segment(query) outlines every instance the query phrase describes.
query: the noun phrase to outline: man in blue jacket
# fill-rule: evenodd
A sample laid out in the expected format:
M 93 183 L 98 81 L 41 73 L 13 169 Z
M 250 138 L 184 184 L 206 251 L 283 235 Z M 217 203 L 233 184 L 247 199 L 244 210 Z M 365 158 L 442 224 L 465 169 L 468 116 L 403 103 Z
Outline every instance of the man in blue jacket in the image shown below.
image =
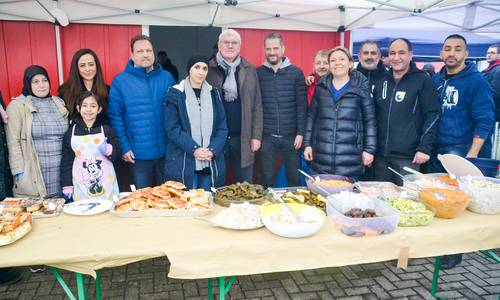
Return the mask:
M 121 148 L 123 152 L 122 159 L 131 164 L 133 180 L 137 188 L 141 188 L 154 185 L 158 185 L 164 182 L 164 157 L 166 150 L 166 142 L 167 138 L 164 123 L 164 108 L 163 103 L 168 89 L 175 84 L 171 74 L 164 70 L 155 60 L 153 46 L 149 37 L 144 35 L 137 35 L 131 39 L 131 57 L 124 71 L 116 76 L 112 83 L 109 96 L 109 117 L 111 125 L 115 130 L 120 140 Z
M 487 81 L 478 71 L 475 64 L 464 62 L 468 54 L 466 39 L 462 36 L 454 33 L 446 38 L 440 54 L 445 66 L 433 78 L 438 88 L 439 97 L 441 101 L 441 116 L 439 120 L 437 137 L 435 146 L 433 150 L 429 167 L 430 172 L 446 172 L 437 158 L 437 154 L 446 154 L 450 153 L 465 157 L 476 157 L 480 156 L 489 157 L 491 153 L 491 148 L 487 151 L 482 151 L 488 143 L 493 129 L 495 108 L 492 96 L 492 91 Z M 443 269 L 451 268 L 461 262 L 462 254 L 444 256 L 442 264 Z M 489 151 L 490 153 L 479 153 Z

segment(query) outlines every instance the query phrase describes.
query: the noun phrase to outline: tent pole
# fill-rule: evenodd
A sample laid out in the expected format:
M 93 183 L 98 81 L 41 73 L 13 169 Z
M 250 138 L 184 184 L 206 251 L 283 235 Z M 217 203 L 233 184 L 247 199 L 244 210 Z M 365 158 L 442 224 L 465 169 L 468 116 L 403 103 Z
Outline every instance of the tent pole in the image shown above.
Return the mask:
M 58 26 L 56 21 L 55 28 L 56 48 L 57 63 L 58 73 L 59 84 L 62 84 L 64 81 L 63 65 L 62 58 L 61 35 L 60 37 L 60 26 Z
M 352 55 L 353 53 L 353 30 L 349 30 L 350 35 L 349 38 L 350 36 L 349 41 L 349 47 L 348 49 Z
M 343 47 L 344 47 L 345 42 L 344 41 L 345 34 L 343 30 L 341 33 L 340 31 L 340 46 Z
M 142 34 L 148 36 L 149 36 L 150 32 L 149 29 L 149 25 L 143 25 L 141 26 Z

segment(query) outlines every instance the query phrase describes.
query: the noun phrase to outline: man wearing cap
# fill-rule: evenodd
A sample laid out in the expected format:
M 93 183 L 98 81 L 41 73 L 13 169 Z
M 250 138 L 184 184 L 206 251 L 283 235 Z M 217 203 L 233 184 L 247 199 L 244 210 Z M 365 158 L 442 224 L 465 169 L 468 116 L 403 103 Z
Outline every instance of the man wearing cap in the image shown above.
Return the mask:
M 241 38 L 238 32 L 232 29 L 226 29 L 219 35 L 218 44 L 218 51 L 215 57 L 209 61 L 209 69 L 207 77 L 207 82 L 221 91 L 226 115 L 228 130 L 228 137 L 225 148 L 226 166 L 232 170 L 234 178 L 237 182 L 247 181 L 252 183 L 254 156 L 261 146 L 263 119 L 262 111 L 261 94 L 256 70 L 247 60 L 240 56 Z
M 275 172 L 277 154 L 282 154 L 284 161 L 288 186 L 300 186 L 300 175 L 297 171 L 300 167 L 300 149 L 302 144 L 306 120 L 306 108 L 307 104 L 305 80 L 302 70 L 291 63 L 288 57 L 284 56 L 285 47 L 282 36 L 278 33 L 271 33 L 264 38 L 264 47 L 266 60 L 264 64 L 257 69 L 262 97 L 263 119 L 263 132 L 262 147 L 259 154 L 262 171 L 262 178 L 264 186 L 271 187 L 275 184 L 276 177 Z

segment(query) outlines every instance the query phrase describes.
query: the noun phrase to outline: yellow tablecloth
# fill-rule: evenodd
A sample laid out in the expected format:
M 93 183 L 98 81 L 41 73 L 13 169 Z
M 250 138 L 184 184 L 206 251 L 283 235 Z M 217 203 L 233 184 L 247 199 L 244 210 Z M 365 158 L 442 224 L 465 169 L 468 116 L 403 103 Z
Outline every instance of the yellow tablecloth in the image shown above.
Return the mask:
M 33 229 L 27 236 L 11 245 L 0 247 L 0 267 L 44 264 L 95 276 L 94 270 L 122 265 L 142 260 L 167 255 L 171 263 L 169 277 L 191 279 L 309 269 L 384 261 L 399 258 L 401 248 L 409 247 L 409 257 L 413 258 L 474 251 L 500 247 L 500 215 L 480 215 L 466 211 L 456 219 L 448 220 L 436 218 L 429 227 L 398 228 L 391 234 L 358 238 L 344 236 L 331 220 L 327 220 L 320 232 L 311 237 L 300 239 L 289 239 L 276 236 L 264 228 L 250 231 L 235 231 L 210 226 L 207 222 L 193 218 L 121 218 L 107 213 L 95 216 L 78 217 L 63 214 L 56 218 L 34 220 Z

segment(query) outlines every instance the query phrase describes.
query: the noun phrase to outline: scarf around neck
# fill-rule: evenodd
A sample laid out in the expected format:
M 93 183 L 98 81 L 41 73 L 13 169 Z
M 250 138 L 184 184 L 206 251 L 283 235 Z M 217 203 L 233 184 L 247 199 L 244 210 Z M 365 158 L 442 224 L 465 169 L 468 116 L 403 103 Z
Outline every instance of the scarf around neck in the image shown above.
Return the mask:
M 224 96 L 224 100 L 227 102 L 233 102 L 238 96 L 238 89 L 236 80 L 235 76 L 237 67 L 241 64 L 241 58 L 239 55 L 233 62 L 229 62 L 223 58 L 219 51 L 216 55 L 216 60 L 219 66 L 224 70 L 226 74 L 226 78 L 222 87 Z
M 201 87 L 201 91 L 199 101 L 190 83 L 188 76 L 184 81 L 184 89 L 186 97 L 186 105 L 191 131 L 191 136 L 195 142 L 203 148 L 207 148 L 209 146 L 213 125 L 213 111 L 211 93 L 210 94 L 211 87 L 205 80 Z M 209 167 L 209 162 L 196 160 L 195 170 L 197 171 L 202 170 L 207 167 Z

